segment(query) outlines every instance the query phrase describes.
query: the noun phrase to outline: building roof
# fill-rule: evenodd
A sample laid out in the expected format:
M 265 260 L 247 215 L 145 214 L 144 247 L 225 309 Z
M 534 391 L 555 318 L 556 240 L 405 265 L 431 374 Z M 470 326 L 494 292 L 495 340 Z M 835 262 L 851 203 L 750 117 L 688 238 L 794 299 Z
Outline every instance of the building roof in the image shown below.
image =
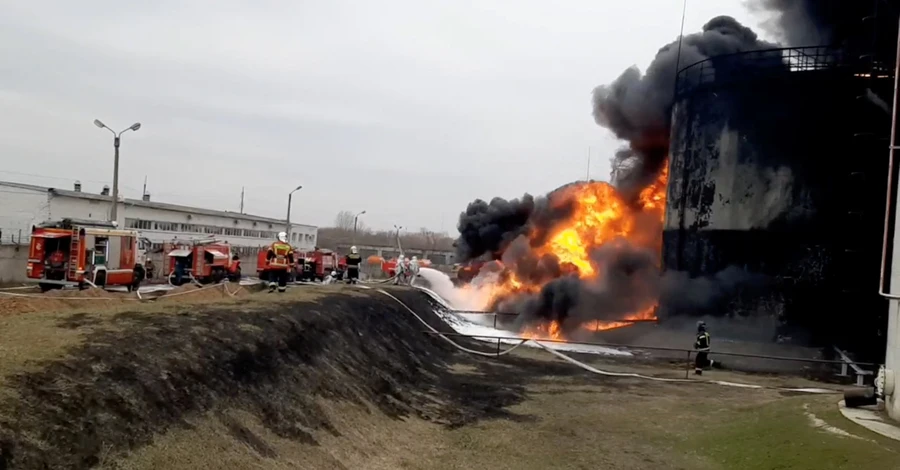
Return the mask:
M 202 215 L 218 216 L 257 222 L 276 224 L 286 224 L 286 220 L 239 213 L 240 212 L 214 210 L 181 205 L 136 199 L 123 198 L 123 203 L 127 206 L 143 207 Z M 59 196 L 101 201 L 110 201 L 111 196 L 105 196 L 98 194 L 13 182 L 0 181 L 0 185 L 39 192 L 47 192 Z M 291 222 L 291 226 L 300 226 L 312 228 L 317 228 L 311 225 Z

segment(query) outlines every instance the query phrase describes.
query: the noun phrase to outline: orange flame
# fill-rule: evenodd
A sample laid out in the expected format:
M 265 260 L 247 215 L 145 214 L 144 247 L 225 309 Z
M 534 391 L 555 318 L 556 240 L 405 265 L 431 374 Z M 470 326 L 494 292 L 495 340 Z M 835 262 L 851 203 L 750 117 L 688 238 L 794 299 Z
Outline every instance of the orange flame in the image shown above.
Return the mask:
M 533 252 L 539 257 L 551 255 L 557 259 L 564 274 L 576 275 L 583 279 L 597 279 L 602 271 L 589 256 L 591 249 L 622 239 L 637 247 L 653 249 L 661 253 L 662 241 L 661 229 L 664 218 L 668 177 L 667 165 L 663 165 L 663 169 L 653 182 L 641 190 L 635 202 L 631 203 L 623 198 L 616 188 L 605 182 L 581 182 L 563 188 L 549 195 L 550 204 L 558 207 L 568 203 L 575 207 L 568 219 L 556 224 L 545 243 L 538 243 L 538 233 L 529 234 Z M 489 286 L 488 305 L 493 306 L 502 300 L 521 293 L 538 293 L 543 286 L 524 279 L 519 279 L 512 270 L 505 270 L 493 285 Z M 547 323 L 526 328 L 522 333 L 524 338 L 564 340 L 562 329 L 557 320 Z M 582 330 L 595 332 L 630 326 L 632 322 L 614 322 L 592 321 L 578 326 Z M 656 304 L 643 310 L 623 316 L 623 320 L 655 320 Z

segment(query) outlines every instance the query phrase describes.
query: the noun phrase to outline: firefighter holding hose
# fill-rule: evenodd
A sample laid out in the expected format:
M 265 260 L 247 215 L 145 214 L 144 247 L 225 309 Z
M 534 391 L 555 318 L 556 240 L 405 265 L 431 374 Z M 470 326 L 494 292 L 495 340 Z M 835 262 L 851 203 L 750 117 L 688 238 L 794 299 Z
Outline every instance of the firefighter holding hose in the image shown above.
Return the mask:
M 270 245 L 267 253 L 266 262 L 269 269 L 269 292 L 274 292 L 277 286 L 278 292 L 285 292 L 290 267 L 294 264 L 294 254 L 292 246 L 287 241 L 287 235 L 284 231 L 277 234 L 277 240 Z

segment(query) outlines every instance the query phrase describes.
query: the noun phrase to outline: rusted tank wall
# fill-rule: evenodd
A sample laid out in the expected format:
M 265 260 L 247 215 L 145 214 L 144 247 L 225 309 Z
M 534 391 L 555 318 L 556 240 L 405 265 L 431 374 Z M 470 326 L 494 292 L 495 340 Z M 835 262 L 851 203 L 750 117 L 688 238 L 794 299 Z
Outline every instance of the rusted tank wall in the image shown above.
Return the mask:
M 882 93 L 889 84 L 860 79 L 848 72 L 826 71 L 785 73 L 777 77 L 739 82 L 721 86 L 711 83 L 680 96 L 674 108 L 664 249 L 665 268 L 687 271 L 694 275 L 710 275 L 733 264 L 771 277 L 765 288 L 747 293 L 721 313 L 775 315 L 794 328 L 791 335 L 807 333 L 820 343 L 841 343 L 840 336 L 852 336 L 846 329 L 860 326 L 872 333 L 884 320 L 876 293 L 886 172 L 886 144 L 878 139 L 887 134 L 889 122 L 883 112 L 859 97 L 870 87 Z

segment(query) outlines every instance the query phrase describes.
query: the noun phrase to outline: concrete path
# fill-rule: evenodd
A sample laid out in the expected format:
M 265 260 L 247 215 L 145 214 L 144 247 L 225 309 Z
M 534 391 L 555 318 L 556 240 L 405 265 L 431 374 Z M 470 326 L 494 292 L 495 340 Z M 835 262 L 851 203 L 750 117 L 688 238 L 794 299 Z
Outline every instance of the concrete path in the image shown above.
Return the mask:
M 886 417 L 883 411 L 883 403 L 879 402 L 878 406 L 855 408 L 847 408 L 843 400 L 838 403 L 840 412 L 844 417 L 857 424 L 869 430 L 885 437 L 900 441 L 900 423 L 889 421 Z

